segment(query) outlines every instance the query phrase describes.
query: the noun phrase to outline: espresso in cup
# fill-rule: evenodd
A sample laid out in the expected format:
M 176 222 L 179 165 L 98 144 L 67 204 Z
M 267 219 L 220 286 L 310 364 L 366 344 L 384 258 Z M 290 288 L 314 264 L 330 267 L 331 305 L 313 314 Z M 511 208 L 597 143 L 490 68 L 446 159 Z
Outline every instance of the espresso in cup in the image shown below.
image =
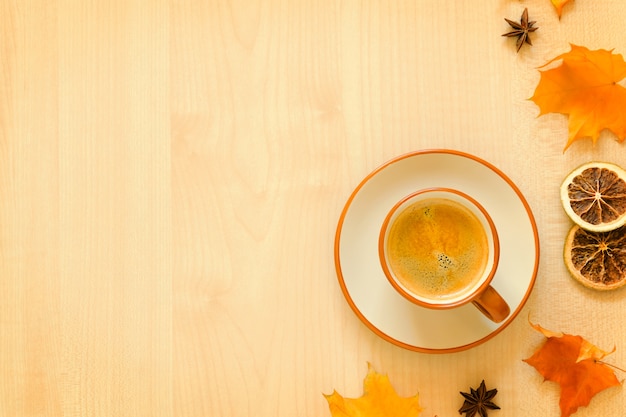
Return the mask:
M 418 191 L 402 199 L 390 210 L 383 223 L 379 237 L 379 255 L 385 275 L 394 288 L 407 299 L 422 306 L 435 309 L 455 308 L 471 301 L 486 317 L 495 322 L 500 322 L 508 316 L 510 311 L 508 304 L 490 284 L 495 274 L 499 259 L 499 241 L 495 226 L 488 213 L 475 199 L 460 191 L 447 188 L 433 188 Z
M 449 198 L 435 197 L 417 201 L 402 209 L 391 225 L 386 244 L 387 261 L 398 281 L 411 292 L 418 296 L 428 299 L 455 299 L 475 287 L 482 278 L 488 263 L 489 251 L 487 234 L 479 218 L 465 206 Z

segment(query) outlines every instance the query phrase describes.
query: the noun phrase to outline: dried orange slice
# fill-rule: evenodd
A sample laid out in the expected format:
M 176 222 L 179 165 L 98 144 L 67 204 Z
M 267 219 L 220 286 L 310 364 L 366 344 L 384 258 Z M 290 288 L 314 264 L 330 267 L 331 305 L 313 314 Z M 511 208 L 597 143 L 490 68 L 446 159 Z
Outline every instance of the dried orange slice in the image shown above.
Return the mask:
M 617 165 L 603 162 L 591 162 L 574 169 L 564 180 L 560 189 L 562 203 L 566 213 L 577 224 L 584 229 L 597 232 L 604 232 L 618 228 L 626 224 L 626 171 Z
M 619 228 L 608 232 L 594 232 L 582 229 L 579 225 L 574 225 L 570 230 L 567 236 L 564 249 L 564 261 L 571 275 L 578 281 L 587 287 L 600 290 L 609 290 L 618 288 L 626 284 L 626 227 Z

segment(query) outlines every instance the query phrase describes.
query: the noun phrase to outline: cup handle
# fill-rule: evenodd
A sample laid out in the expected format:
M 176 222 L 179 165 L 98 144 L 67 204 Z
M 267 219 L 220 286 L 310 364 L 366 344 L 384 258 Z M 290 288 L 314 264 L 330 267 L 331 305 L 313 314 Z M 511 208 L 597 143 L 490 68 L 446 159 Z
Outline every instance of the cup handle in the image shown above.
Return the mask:
M 510 313 L 510 308 L 506 302 L 491 285 L 476 298 L 472 302 L 476 308 L 492 321 L 496 323 L 502 322 Z

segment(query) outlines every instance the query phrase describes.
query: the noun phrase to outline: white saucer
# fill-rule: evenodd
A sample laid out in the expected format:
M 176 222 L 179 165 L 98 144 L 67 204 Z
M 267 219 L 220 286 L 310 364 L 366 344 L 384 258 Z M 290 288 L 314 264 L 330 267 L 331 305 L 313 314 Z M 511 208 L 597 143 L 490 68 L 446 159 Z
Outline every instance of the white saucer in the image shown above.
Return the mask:
M 372 331 L 393 344 L 415 351 L 433 353 L 446 353 L 464 350 L 478 345 L 490 339 L 506 327 L 519 313 L 533 288 L 539 264 L 539 241 L 536 224 L 531 209 L 520 191 L 508 177 L 493 165 L 472 155 L 452 150 L 424 150 L 400 156 L 386 163 L 365 177 L 349 198 L 341 214 L 335 237 L 335 264 L 340 286 L 350 306 L 356 314 Z M 389 209 L 403 197 L 414 191 L 429 187 L 447 187 L 461 190 L 476 198 L 490 214 L 498 231 L 501 247 L 500 262 L 492 285 L 511 306 L 511 314 L 502 323 L 494 323 L 487 319 L 471 304 L 448 310 L 436 311 L 415 305 L 396 292 L 387 280 L 379 263 L 377 243 L 381 225 Z

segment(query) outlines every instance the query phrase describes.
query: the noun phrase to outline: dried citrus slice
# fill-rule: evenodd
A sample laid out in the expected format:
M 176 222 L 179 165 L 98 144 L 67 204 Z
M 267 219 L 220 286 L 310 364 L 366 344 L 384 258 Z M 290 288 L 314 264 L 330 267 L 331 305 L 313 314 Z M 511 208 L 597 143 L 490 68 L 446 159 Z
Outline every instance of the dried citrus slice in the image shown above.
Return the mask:
M 565 179 L 560 188 L 562 204 L 569 217 L 577 224 L 584 229 L 597 232 L 603 232 L 615 229 L 622 226 L 626 223 L 626 171 L 616 165 L 603 162 L 592 162 L 583 165 L 572 171 Z
M 609 290 L 618 288 L 626 284 L 626 227 L 619 228 L 608 232 L 594 232 L 582 229 L 579 225 L 574 225 L 570 230 L 567 236 L 564 249 L 564 261 L 569 271 L 574 278 L 587 287 L 602 290 Z

